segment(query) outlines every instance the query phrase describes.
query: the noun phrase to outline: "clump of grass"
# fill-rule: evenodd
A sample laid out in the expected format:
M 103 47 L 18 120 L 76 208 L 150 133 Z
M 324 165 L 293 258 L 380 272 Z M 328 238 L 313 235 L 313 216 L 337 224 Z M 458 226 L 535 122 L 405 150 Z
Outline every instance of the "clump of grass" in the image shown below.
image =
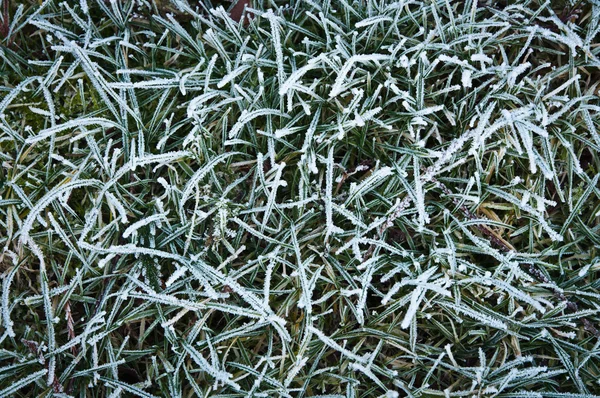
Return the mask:
M 0 260 L 2 276 L 0 343 L 0 396 L 347 397 L 592 397 L 599 392 L 599 316 L 600 124 L 600 5 L 593 1 L 549 2 L 535 1 L 252 1 L 244 20 L 209 2 L 87 1 L 13 4 L 4 0 L 1 7 L 0 192 Z

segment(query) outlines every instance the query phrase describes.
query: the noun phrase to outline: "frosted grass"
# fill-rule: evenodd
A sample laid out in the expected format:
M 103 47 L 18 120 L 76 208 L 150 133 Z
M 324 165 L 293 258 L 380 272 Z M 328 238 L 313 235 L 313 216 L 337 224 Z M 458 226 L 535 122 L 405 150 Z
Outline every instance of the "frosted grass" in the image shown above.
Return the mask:
M 593 1 L 569 2 L 520 1 L 503 7 L 502 2 L 334 1 L 249 2 L 243 24 L 207 2 L 81 1 L 70 4 L 47 0 L 41 4 L 10 5 L 0 21 L 7 31 L 1 37 L 0 162 L 0 263 L 1 267 L 0 396 L 347 397 L 595 397 L 598 393 L 599 310 L 598 273 L 600 110 L 598 92 L 600 6 Z

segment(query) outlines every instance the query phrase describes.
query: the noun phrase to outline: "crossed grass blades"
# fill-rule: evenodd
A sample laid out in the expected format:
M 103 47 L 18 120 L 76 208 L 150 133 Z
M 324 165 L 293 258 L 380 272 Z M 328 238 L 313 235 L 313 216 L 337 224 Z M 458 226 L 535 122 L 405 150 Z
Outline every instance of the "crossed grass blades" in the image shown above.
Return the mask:
M 111 397 L 128 396 L 217 397 L 591 397 L 599 393 L 599 171 L 600 4 L 590 1 L 333 1 L 251 2 L 246 19 L 231 19 L 224 5 L 183 1 L 9 2 L 2 2 L 0 62 L 0 261 L 1 265 L 0 396 Z

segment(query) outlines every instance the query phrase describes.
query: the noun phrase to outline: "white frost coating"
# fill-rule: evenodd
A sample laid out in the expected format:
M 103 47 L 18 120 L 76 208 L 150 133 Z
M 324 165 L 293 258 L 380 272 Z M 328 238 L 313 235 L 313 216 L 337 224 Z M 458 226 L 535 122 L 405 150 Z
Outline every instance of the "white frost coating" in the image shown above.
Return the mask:
M 350 188 L 350 192 L 347 200 L 346 201 L 346 206 L 354 200 L 362 196 L 367 192 L 373 189 L 378 185 L 382 183 L 386 178 L 394 174 L 392 168 L 387 166 L 380 169 L 367 178 L 358 185 L 353 183 Z
M 16 264 L 8 274 L 4 276 L 2 286 L 2 323 L 5 329 L 5 333 L 10 337 L 15 337 L 16 335 L 13 329 L 14 322 L 10 319 L 10 308 L 11 306 L 9 300 L 10 286 L 15 275 L 19 268 Z
M 231 72 L 227 75 L 217 84 L 217 88 L 222 88 L 237 77 L 252 67 L 249 65 L 242 65 Z
M 418 221 L 419 229 L 422 230 L 427 223 L 431 222 L 425 208 L 425 200 L 423 186 L 421 179 L 420 172 L 420 165 L 417 157 L 413 157 L 413 161 L 415 185 L 415 203 L 417 208 L 418 214 Z
M 73 128 L 77 128 L 82 126 L 97 125 L 103 127 L 112 127 L 116 128 L 121 129 L 121 126 L 113 121 L 103 118 L 83 118 L 69 121 L 65 123 L 41 130 L 39 134 L 33 137 L 27 138 L 26 143 L 34 143 L 40 141 L 49 137 L 57 133 Z
M 33 242 L 30 237 L 29 233 L 33 226 L 35 219 L 41 211 L 53 201 L 59 199 L 60 195 L 73 189 L 91 186 L 95 186 L 100 187 L 102 183 L 98 180 L 90 179 L 88 180 L 80 180 L 71 182 L 55 188 L 49 192 L 39 201 L 36 204 L 30 211 L 21 228 L 21 234 L 20 241 L 23 243 Z
M 13 309 L 23 303 L 44 316 L 37 343 L 47 372 L 19 376 L 0 396 L 11 396 L 30 383 L 42 384 L 66 377 L 60 368 L 76 349 L 87 365 L 74 373 L 78 379 L 105 386 L 114 397 L 124 394 L 147 396 L 151 380 L 129 385 L 118 381 L 118 368 L 131 343 L 126 339 L 111 347 L 110 334 L 128 320 L 121 310 L 135 299 L 134 313 L 154 318 L 170 348 L 148 358 L 153 374 L 162 374 L 170 394 L 177 395 L 181 382 L 188 383 L 197 395 L 296 396 L 305 383 L 331 376 L 344 378 L 336 396 L 354 397 L 368 387 L 374 395 L 391 398 L 436 388 L 439 370 L 455 373 L 465 364 L 442 342 L 437 350 L 417 338 L 422 328 L 462 324 L 480 326 L 471 337 L 477 343 L 486 329 L 507 330 L 520 322 L 544 330 L 536 335 L 562 358 L 553 369 L 534 365 L 532 356 L 498 364 L 493 347 L 479 349 L 478 364 L 459 372 L 463 390 L 433 394 L 510 394 L 516 386 L 543 383 L 562 373 L 584 393 L 585 357 L 578 370 L 563 352 L 577 343 L 584 316 L 596 322 L 594 310 L 566 311 L 554 281 L 536 281 L 530 271 L 563 251 L 558 241 L 579 239 L 574 225 L 600 215 L 590 202 L 597 199 L 597 183 L 585 158 L 599 146 L 597 88 L 587 77 L 600 63 L 593 46 L 599 34 L 600 11 L 595 7 L 576 21 L 561 21 L 547 1 L 534 11 L 524 2 L 492 12 L 479 0 L 457 8 L 450 0 L 377 2 L 301 2 L 293 9 L 250 9 L 255 19 L 246 25 L 232 20 L 223 7 L 202 14 L 187 1 L 174 0 L 173 6 L 193 19 L 189 30 L 181 26 L 176 15 L 154 18 L 161 28 L 131 31 L 131 12 L 118 1 L 93 3 L 83 0 L 62 6 L 69 30 L 60 25 L 54 11 L 41 13 L 17 5 L 13 29 L 34 24 L 56 59 L 30 62 L 39 76 L 10 84 L 0 102 L 0 145 L 9 195 L 0 198 L 0 223 L 7 232 L 0 242 L 17 253 L 2 277 L 1 341 L 23 342 Z M 600 297 L 584 286 L 598 266 L 596 258 L 578 258 L 561 266 L 566 277 L 579 276 L 571 293 L 595 300 Z M 403 373 L 387 358 L 396 337 L 384 326 L 395 322 L 405 332 L 407 344 L 401 348 L 417 381 L 406 387 Z M 39 265 L 36 294 L 23 295 L 15 281 L 24 256 Z M 101 287 L 106 290 L 92 305 L 91 321 L 69 306 Z M 97 6 L 121 27 L 113 32 L 95 29 L 92 8 Z M 137 64 L 148 50 L 166 61 L 155 70 L 141 70 Z M 76 117 L 58 102 L 66 94 L 74 99 Z M 43 121 L 33 127 L 22 125 L 21 113 Z M 557 211 L 571 210 L 556 233 Z M 516 228 L 503 214 L 515 210 L 520 220 Z M 76 277 L 65 271 L 56 284 L 62 266 L 77 267 Z M 34 362 L 8 346 L 6 355 Z M 537 57 L 549 48 L 549 62 L 540 65 Z M 10 70 L 20 66 L 0 51 Z M 22 163 L 40 152 L 44 155 L 37 163 Z M 485 263 L 471 262 L 474 253 L 487 257 Z M 539 250 L 522 251 L 529 238 Z M 519 347 L 530 343 L 510 331 Z M 146 6 L 134 1 L 133 13 Z M 551 53 L 563 48 L 565 57 Z
M 352 352 L 341 346 L 332 339 L 324 334 L 323 332 L 311 325 L 308 329 L 310 332 L 315 334 L 323 343 L 337 351 L 343 355 L 357 362 L 362 364 L 366 364 L 370 355 L 371 354 L 367 354 L 360 356 Z
M 463 88 L 468 88 L 472 87 L 472 72 L 469 70 L 466 69 L 462 71 L 461 81 Z
M 233 375 L 229 373 L 216 368 L 214 365 L 209 364 L 200 352 L 199 352 L 192 346 L 187 343 L 183 343 L 183 347 L 194 361 L 200 368 L 203 371 L 207 373 L 216 379 L 216 381 L 221 383 L 226 384 L 232 387 L 236 390 L 240 390 L 240 385 L 232 381 Z
M 357 63 L 364 63 L 371 62 L 384 61 L 390 59 L 390 56 L 385 54 L 370 54 L 368 55 L 355 55 L 348 59 L 343 66 L 339 72 L 335 82 L 329 94 L 330 99 L 337 96 L 337 95 L 341 94 L 344 89 L 345 80 L 352 67 Z
M 590 263 L 583 267 L 578 273 L 579 276 L 581 277 L 585 276 L 593 265 L 597 265 L 595 264 Z
M 237 152 L 230 152 L 219 155 L 210 161 L 203 167 L 195 172 L 193 176 L 189 179 L 182 193 L 181 197 L 180 206 L 184 204 L 190 196 L 192 191 L 196 186 L 199 181 L 205 176 L 218 164 L 222 162 L 235 155 L 240 154 Z
M 454 56 L 450 57 L 444 54 L 442 54 L 437 58 L 441 61 L 447 63 L 455 64 L 465 68 L 472 68 L 472 67 L 467 61 L 461 60 L 456 56 Z
M 476 320 L 482 324 L 487 325 L 494 328 L 502 330 L 507 330 L 508 326 L 502 321 L 488 315 L 481 313 L 463 305 L 457 305 L 449 303 L 445 303 L 442 305 L 453 309 L 456 311 Z
M 507 78 L 507 82 L 509 86 L 510 87 L 514 86 L 519 75 L 523 74 L 527 69 L 531 67 L 531 64 L 528 62 L 525 63 L 520 65 L 515 68 L 509 73 Z
M 325 199 L 326 227 L 325 242 L 333 234 L 343 232 L 343 230 L 335 226 L 332 219 L 333 215 L 333 209 L 332 205 L 333 201 L 333 174 L 334 162 L 333 160 L 334 146 L 332 145 L 329 150 L 329 151 L 326 163 L 326 178 Z
M 326 56 L 325 54 L 321 54 L 316 57 L 312 58 L 302 67 L 293 72 L 287 79 L 286 81 L 282 83 L 279 89 L 279 94 L 282 96 L 286 95 L 298 82 L 306 73 L 313 69 L 317 69 Z
M 269 220 L 272 211 L 278 207 L 278 205 L 276 202 L 276 197 L 278 188 L 287 186 L 287 182 L 281 179 L 283 171 L 286 165 L 284 161 L 281 164 L 273 166 L 276 170 L 276 172 L 270 190 L 266 207 L 263 218 L 263 222 L 261 226 L 261 232 L 263 232 Z M 262 165 L 262 160 L 258 163 Z M 259 156 L 263 156 L 260 153 Z
M 561 85 L 554 90 L 547 94 L 541 99 L 546 100 L 554 96 L 568 87 L 573 83 L 578 81 L 581 77 L 578 73 L 576 75 L 566 81 Z
M 150 216 L 136 222 L 128 227 L 123 233 L 123 238 L 127 238 L 134 233 L 140 228 L 149 224 L 162 220 L 166 220 L 166 214 L 156 214 L 151 216 Z
M 487 64 L 491 64 L 493 61 L 491 58 L 486 55 L 482 53 L 477 53 L 479 54 L 473 54 L 471 57 L 471 61 L 474 62 L 478 62 L 480 63 L 480 67 L 482 71 L 486 71 L 487 69 Z
M 271 38 L 275 49 L 277 68 L 277 73 L 280 87 L 282 85 L 286 78 L 283 61 L 283 52 L 281 40 L 281 30 L 280 19 L 275 15 L 270 8 L 263 16 L 269 20 L 271 27 Z
M 109 204 L 113 206 L 118 212 L 120 216 L 120 219 L 123 224 L 127 224 L 129 222 L 127 216 L 127 212 L 125 208 L 121 202 L 111 193 L 107 191 L 106 196 Z
M 43 377 L 48 373 L 48 369 L 42 369 L 42 370 L 35 372 L 15 381 L 8 386 L 4 389 L 0 391 L 0 396 L 4 396 L 6 397 L 11 396 L 19 390 L 25 386 Z
M 357 28 L 361 28 L 380 23 L 385 22 L 392 22 L 393 18 L 385 16 L 376 16 L 374 17 L 368 18 L 356 23 L 355 26 Z
M 249 112 L 247 110 L 243 110 L 238 120 L 234 125 L 230 131 L 228 136 L 230 139 L 237 138 L 244 125 L 254 119 L 260 116 L 265 116 L 270 115 L 277 116 L 288 117 L 288 115 L 279 111 L 275 109 L 261 109 Z

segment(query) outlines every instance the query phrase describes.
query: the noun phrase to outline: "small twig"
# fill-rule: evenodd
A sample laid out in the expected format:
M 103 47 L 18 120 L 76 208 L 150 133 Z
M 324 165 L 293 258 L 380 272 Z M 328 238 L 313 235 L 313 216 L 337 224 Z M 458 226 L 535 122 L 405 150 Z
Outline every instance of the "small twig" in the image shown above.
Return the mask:
M 596 337 L 600 338 L 600 331 L 586 318 L 582 318 L 582 322 L 584 325 L 584 329 L 591 333 Z
M 373 160 L 368 159 L 361 162 L 358 166 L 354 167 L 350 170 L 344 171 L 337 185 L 335 190 L 334 195 L 337 195 L 342 186 L 346 181 L 349 177 L 355 174 L 360 171 L 366 171 L 372 168 L 373 164 Z
M 65 308 L 67 324 L 67 330 L 69 338 L 69 340 L 72 340 L 76 338 L 74 327 L 74 322 L 71 311 L 69 299 L 66 302 Z M 77 347 L 72 345 L 71 350 L 71 351 L 74 356 L 77 356 Z
M 568 6 L 564 8 L 564 9 L 559 18 L 563 23 L 571 22 L 575 22 L 579 17 L 579 14 L 581 14 L 583 10 L 580 6 L 582 5 L 582 1 L 578 1 L 573 7 L 569 8 Z
M 33 354 L 38 356 L 39 362 L 44 365 L 46 369 L 50 372 L 49 366 L 46 362 L 43 354 L 38 343 L 34 341 L 25 339 L 21 339 L 21 341 L 29 350 Z M 54 375 L 52 384 L 52 388 L 54 393 L 62 393 L 64 390 L 57 377 Z
M 514 247 L 499 237 L 491 230 L 487 226 L 478 224 L 474 226 L 482 233 L 487 236 L 494 245 L 504 251 L 515 251 Z M 438 180 L 434 178 L 431 179 L 459 208 L 464 215 L 469 219 L 474 220 L 479 218 L 475 214 L 471 212 L 469 208 L 452 197 L 452 192 L 442 183 Z
M 10 26 L 9 21 L 9 13 L 8 4 L 9 2 L 5 0 L 3 3 L 3 20 L 1 25 L 0 26 L 0 33 L 5 39 L 8 35 L 9 27 Z

